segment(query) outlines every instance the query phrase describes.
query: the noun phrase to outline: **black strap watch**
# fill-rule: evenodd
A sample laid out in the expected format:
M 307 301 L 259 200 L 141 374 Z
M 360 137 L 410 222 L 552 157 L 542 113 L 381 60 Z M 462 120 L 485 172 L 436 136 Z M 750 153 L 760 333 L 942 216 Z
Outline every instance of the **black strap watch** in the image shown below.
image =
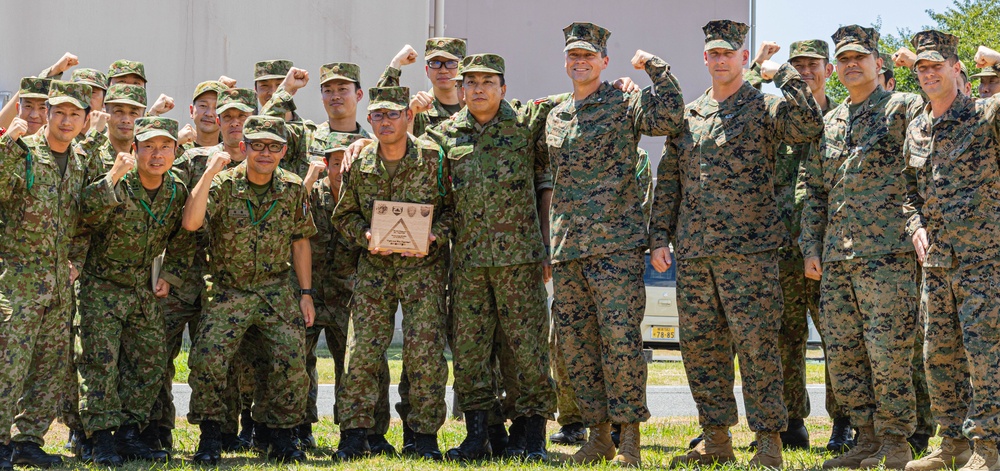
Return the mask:
M 309 289 L 299 289 L 299 295 L 301 296 L 308 295 L 313 296 L 316 294 L 316 290 L 311 288 Z

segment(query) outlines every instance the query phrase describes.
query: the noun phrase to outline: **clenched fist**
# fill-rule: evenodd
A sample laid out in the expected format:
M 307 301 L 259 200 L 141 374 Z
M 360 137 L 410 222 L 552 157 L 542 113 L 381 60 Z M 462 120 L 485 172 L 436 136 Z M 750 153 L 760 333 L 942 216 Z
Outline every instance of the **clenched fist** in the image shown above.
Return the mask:
M 407 44 L 396 54 L 390 63 L 391 67 L 398 69 L 404 66 L 412 64 L 416 61 L 418 54 L 411 45 Z
M 653 56 L 652 54 L 647 52 L 640 49 L 641 50 L 637 50 L 631 61 L 633 67 L 638 70 L 643 70 L 646 64 Z
M 131 153 L 119 152 L 116 157 L 116 159 L 109 173 L 113 184 L 117 184 L 131 169 L 135 167 L 136 159 Z
M 92 110 L 89 115 L 90 123 L 90 131 L 92 132 L 103 133 L 107 125 L 107 123 L 110 117 L 110 114 L 100 110 Z
M 230 88 L 235 88 L 237 83 L 236 79 L 234 79 L 224 75 L 223 75 L 217 80 L 222 83 L 227 87 Z
M 982 68 L 995 65 L 995 64 L 1000 63 L 1000 53 L 992 49 L 985 46 L 979 46 L 974 58 L 977 67 Z
M 8 128 L 5 135 L 9 137 L 13 141 L 15 141 L 26 134 L 28 129 L 28 123 L 23 119 L 15 117 Z
M 210 173 L 213 177 L 227 167 L 231 161 L 231 156 L 226 152 L 215 152 L 210 158 L 207 165 L 206 174 Z
M 292 67 L 287 74 L 281 85 L 288 93 L 293 95 L 300 89 L 306 86 L 309 80 L 309 73 L 304 69 Z
M 312 188 L 313 184 L 317 181 L 320 175 L 327 167 L 326 163 L 320 159 L 311 160 L 306 176 L 303 180 L 303 187 L 308 191 Z
M 775 75 L 779 69 L 781 65 L 776 62 L 769 60 L 765 60 L 760 66 L 760 75 L 762 79 L 767 80 L 772 80 Z
M 197 131 L 191 124 L 187 124 L 178 131 L 178 138 L 177 145 L 182 146 L 186 144 L 194 141 L 197 137 Z
M 410 107 L 414 114 L 427 111 L 433 108 L 434 97 L 425 91 L 419 91 L 411 98 Z
M 772 57 L 778 52 L 780 51 L 781 47 L 776 42 L 770 41 L 763 41 L 760 45 L 754 60 L 757 64 L 761 65 Z
M 901 46 L 892 56 L 894 66 L 910 68 L 916 63 L 916 54 L 907 48 Z
M 66 52 L 56 63 L 51 66 L 50 71 L 53 77 L 63 73 L 67 70 L 79 64 L 78 57 L 70 52 Z
M 153 106 L 149 108 L 148 115 L 151 116 L 160 116 L 172 110 L 175 106 L 173 98 L 170 97 L 164 94 L 160 94 Z

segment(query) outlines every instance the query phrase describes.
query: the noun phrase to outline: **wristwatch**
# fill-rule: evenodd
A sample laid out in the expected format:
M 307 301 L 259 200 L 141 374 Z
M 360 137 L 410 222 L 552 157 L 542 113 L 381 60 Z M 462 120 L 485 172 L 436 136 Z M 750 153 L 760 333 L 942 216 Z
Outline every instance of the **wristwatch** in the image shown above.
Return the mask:
M 313 296 L 316 294 L 316 290 L 311 288 L 309 289 L 300 289 L 299 291 L 299 295 L 301 296 L 308 295 Z

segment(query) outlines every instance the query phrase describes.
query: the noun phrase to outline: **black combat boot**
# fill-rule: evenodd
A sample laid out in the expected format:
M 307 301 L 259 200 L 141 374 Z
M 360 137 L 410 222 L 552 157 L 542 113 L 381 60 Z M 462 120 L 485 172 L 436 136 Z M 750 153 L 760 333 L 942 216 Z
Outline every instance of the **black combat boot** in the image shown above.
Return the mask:
M 118 453 L 125 461 L 144 460 L 165 463 L 169 461 L 170 457 L 169 453 L 161 449 L 149 447 L 141 438 L 140 430 L 138 425 L 133 423 L 124 425 L 119 428 L 115 435 L 116 447 Z
M 77 459 L 82 462 L 87 463 L 93 461 L 94 441 L 92 437 L 88 438 L 82 429 L 74 441 L 74 447 L 72 451 Z
M 270 449 L 267 456 L 269 460 L 286 463 L 298 463 L 306 460 L 306 454 L 295 446 L 293 439 L 293 428 L 272 428 Z
M 221 458 L 221 440 L 220 423 L 215 421 L 203 421 L 200 425 L 200 438 L 198 447 L 192 461 L 196 464 L 216 466 Z
M 75 452 L 78 446 L 80 438 L 85 436 L 85 433 L 81 430 L 74 429 L 70 429 L 69 432 L 66 444 L 64 447 L 66 450 Z
M 316 448 L 316 441 L 313 434 L 313 428 L 311 423 L 305 423 L 296 426 L 293 432 L 293 438 L 297 443 L 297 448 L 304 450 Z
M 502 456 L 509 459 L 520 459 L 524 457 L 526 445 L 526 417 L 518 417 L 513 420 L 509 430 L 509 435 L 506 449 L 503 451 Z
M 32 442 L 17 442 L 11 441 L 13 449 L 11 461 L 15 465 L 23 465 L 42 468 L 48 468 L 52 466 L 57 466 L 62 464 L 62 460 L 61 456 L 49 454 L 43 451 L 39 445 Z
M 162 426 L 158 426 L 156 427 L 160 445 L 160 448 L 169 451 L 173 450 L 173 444 L 172 429 L 168 427 Z
M 349 461 L 363 457 L 369 454 L 369 449 L 367 437 L 367 429 L 361 428 L 356 428 L 352 429 L 342 429 L 341 433 L 339 446 L 335 455 L 335 459 L 341 461 Z
M 926 452 L 928 448 L 928 444 L 930 437 L 929 435 L 920 433 L 915 433 L 907 438 L 907 443 L 911 446 L 914 455 L 921 454 Z
M 781 439 L 783 449 L 790 450 L 810 450 L 809 434 L 804 424 L 804 420 L 800 418 L 796 419 L 788 419 L 787 427 L 786 431 L 779 434 Z
M 484 410 L 477 410 L 475 411 L 465 411 L 465 416 L 467 435 L 459 447 L 450 449 L 447 453 L 448 459 L 454 461 L 471 461 L 484 459 L 492 455 L 492 451 L 487 430 L 487 418 L 488 412 Z
M 420 458 L 435 461 L 441 461 L 443 457 L 438 445 L 437 436 L 436 434 L 430 434 L 414 433 L 415 449 L 415 454 Z
M 252 444 L 254 451 L 265 456 L 269 449 L 270 443 L 271 429 L 262 423 L 254 423 L 253 428 L 253 437 Z
M 391 456 L 396 455 L 396 450 L 386 439 L 384 435 L 380 434 L 368 434 L 366 439 L 369 447 L 370 454 L 375 455 L 382 455 Z
M 828 451 L 837 453 L 841 452 L 845 452 L 851 449 L 854 445 L 854 433 L 850 423 L 850 419 L 846 417 L 842 417 L 834 419 L 830 438 L 826 447 Z
M 416 455 L 416 448 L 415 433 L 404 421 L 403 426 L 403 445 L 401 451 L 402 455 Z
M 111 429 L 93 432 L 91 439 L 93 443 L 92 459 L 94 463 L 100 466 L 117 467 L 124 464 L 124 459 L 117 453 L 114 435 Z
M 251 411 L 248 409 L 242 411 L 240 415 L 240 421 L 241 429 L 238 435 L 241 441 L 253 445 L 255 437 L 255 422 L 251 416 Z M 268 447 L 264 446 L 264 451 L 266 451 Z
M 11 471 L 14 469 L 13 464 L 11 461 L 12 450 L 12 446 L 0 442 L 0 471 Z
M 560 430 L 550 436 L 549 439 L 552 443 L 567 445 L 576 445 L 586 443 L 587 439 L 587 430 L 582 423 L 577 422 L 577 423 L 568 424 L 561 426 Z
M 509 443 L 509 436 L 505 426 L 502 422 L 501 424 L 489 425 L 488 430 L 489 439 L 491 446 L 493 456 L 498 457 L 503 455 Z
M 151 424 L 146 426 L 147 427 L 140 432 L 140 439 L 151 449 L 162 449 L 160 439 L 160 435 L 157 425 Z
M 612 441 L 616 448 L 620 447 L 621 424 L 613 423 L 611 429 L 611 437 Z M 750 447 L 753 447 L 752 443 Z
M 524 459 L 527 461 L 546 461 L 548 458 L 545 445 L 546 441 L 545 432 L 547 420 L 545 417 L 538 415 L 533 415 L 525 418 L 525 444 Z
M 221 451 L 225 453 L 235 453 L 249 451 L 252 447 L 251 443 L 243 441 L 237 433 L 223 433 L 220 435 Z

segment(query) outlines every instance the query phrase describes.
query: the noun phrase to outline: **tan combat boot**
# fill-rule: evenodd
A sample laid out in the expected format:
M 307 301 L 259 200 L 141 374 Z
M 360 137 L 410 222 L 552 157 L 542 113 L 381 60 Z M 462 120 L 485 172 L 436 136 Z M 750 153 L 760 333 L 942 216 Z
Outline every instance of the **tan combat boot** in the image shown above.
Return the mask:
M 756 451 L 754 455 L 748 463 L 750 467 L 763 467 L 775 469 L 779 469 L 783 466 L 782 445 L 779 432 L 756 432 Z
M 640 434 L 639 423 L 621 424 L 621 429 L 618 453 L 612 461 L 613 464 L 621 466 L 627 466 L 631 467 L 640 465 Z
M 827 460 L 823 463 L 823 469 L 845 468 L 852 469 L 858 469 L 862 461 L 877 452 L 880 448 L 880 444 L 876 439 L 874 435 L 874 428 L 871 424 L 866 426 L 859 428 L 855 438 L 856 444 L 852 449 L 838 457 Z
M 566 462 L 574 464 L 586 464 L 599 463 L 613 459 L 616 454 L 615 446 L 611 437 L 611 423 L 603 423 L 591 427 L 588 441 L 573 455 Z
M 722 464 L 736 461 L 731 438 L 728 432 L 728 427 L 704 427 L 704 439 L 694 448 L 688 451 L 686 455 L 674 457 L 671 462 L 671 467 L 675 467 L 683 464 L 710 465 L 717 463 Z
M 875 468 L 881 465 L 886 469 L 897 469 L 901 470 L 913 459 L 912 450 L 905 437 L 896 435 L 886 435 L 881 441 L 881 445 L 876 453 L 861 461 L 860 468 Z
M 997 471 L 1000 467 L 1000 460 L 998 460 L 997 444 L 991 440 L 974 440 L 974 450 L 966 465 L 962 467 L 959 471 Z
M 943 437 L 940 448 L 918 460 L 911 461 L 906 464 L 905 471 L 933 471 L 946 468 L 951 469 L 964 466 L 969 460 L 972 455 L 972 451 L 968 441 L 965 439 L 958 439 Z

